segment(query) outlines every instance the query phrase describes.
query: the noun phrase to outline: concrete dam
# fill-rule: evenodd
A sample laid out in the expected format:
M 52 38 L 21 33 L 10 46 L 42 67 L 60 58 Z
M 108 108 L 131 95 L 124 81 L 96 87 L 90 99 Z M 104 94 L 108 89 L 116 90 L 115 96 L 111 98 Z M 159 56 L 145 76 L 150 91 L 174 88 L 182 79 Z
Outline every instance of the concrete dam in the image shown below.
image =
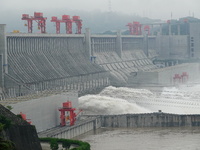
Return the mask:
M 133 73 L 140 71 L 147 71 L 158 68 L 152 63 L 152 58 L 156 57 L 156 36 L 150 36 L 148 38 L 144 36 L 123 36 L 119 33 L 116 35 L 91 35 L 89 29 L 87 29 L 85 34 L 76 35 L 58 34 L 39 34 L 5 33 L 5 25 L 1 25 L 0 33 L 1 37 L 1 71 L 1 97 L 13 97 L 25 95 L 45 90 L 51 90 L 55 89 L 59 90 L 66 89 L 79 91 L 79 94 L 90 91 L 110 85 L 126 85 L 129 77 Z M 147 48 L 147 43 L 148 45 L 148 51 Z
M 74 107 L 78 109 L 78 99 L 81 95 L 98 92 L 108 86 L 123 87 L 137 87 L 141 84 L 149 86 L 157 86 L 157 88 L 171 85 L 186 84 L 190 82 L 199 82 L 200 68 L 199 63 L 186 63 L 178 64 L 178 61 L 182 59 L 190 60 L 198 58 L 200 56 L 197 50 L 199 45 L 198 32 L 194 32 L 199 25 L 195 25 L 190 25 L 191 29 L 189 35 L 172 35 L 174 34 L 153 36 L 151 35 L 122 35 L 119 30 L 116 35 L 99 35 L 91 34 L 88 28 L 84 34 L 49 34 L 6 33 L 6 25 L 0 25 L 0 92 L 1 105 L 13 107 L 12 112 L 17 114 L 21 111 L 27 115 L 35 126 L 40 135 L 45 136 L 52 133 L 46 133 L 47 129 L 53 132 L 52 137 L 64 137 L 70 138 L 100 127 L 153 126 L 170 126 L 174 124 L 184 126 L 188 124 L 190 125 L 199 126 L 199 115 L 193 116 L 184 116 L 159 113 L 153 113 L 161 110 L 168 113 L 177 113 L 185 111 L 189 112 L 198 112 L 199 108 L 199 98 L 195 99 L 190 103 L 191 99 L 173 99 L 157 97 L 151 97 L 148 95 L 144 98 L 140 97 L 145 94 L 143 93 L 138 97 L 138 92 L 122 90 L 122 95 L 117 89 L 109 93 L 113 96 L 112 100 L 120 99 L 112 102 L 119 105 L 119 101 L 129 108 L 131 102 L 124 102 L 133 99 L 129 94 L 136 93 L 132 106 L 142 106 L 150 109 L 149 114 L 115 115 L 106 115 L 100 118 L 88 119 L 83 119 L 72 127 L 67 126 L 63 128 L 59 126 L 60 121 L 58 109 L 62 103 L 68 100 L 72 101 Z M 154 60 L 159 57 L 166 63 L 160 68 L 155 64 Z M 177 112 L 168 111 L 173 106 Z M 103 105 L 102 97 L 106 97 L 105 93 L 99 99 Z M 95 106 L 100 108 L 100 104 Z M 118 110 L 119 114 L 123 112 Z M 105 112 L 103 108 L 101 112 Z M 127 121 L 127 124 L 122 124 Z

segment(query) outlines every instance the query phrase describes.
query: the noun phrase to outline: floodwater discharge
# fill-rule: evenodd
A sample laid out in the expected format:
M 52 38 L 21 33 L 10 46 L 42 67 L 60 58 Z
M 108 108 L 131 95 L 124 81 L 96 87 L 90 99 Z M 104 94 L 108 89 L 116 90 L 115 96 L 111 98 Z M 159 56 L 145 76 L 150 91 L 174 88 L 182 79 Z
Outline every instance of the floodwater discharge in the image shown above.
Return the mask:
M 100 94 L 94 95 L 89 95 L 83 96 L 79 98 L 79 105 L 81 109 L 90 114 L 97 114 L 101 115 L 106 114 L 119 114 L 140 113 L 156 112 L 160 110 L 167 113 L 186 114 L 200 114 L 200 85 L 195 85 L 191 86 L 172 87 L 164 88 L 159 92 L 155 91 L 151 91 L 146 89 L 138 89 L 122 87 L 117 88 L 111 86 L 104 89 Z
M 143 113 L 154 112 L 160 110 L 167 113 L 186 114 L 200 114 L 200 85 L 186 85 L 184 86 L 163 88 L 160 92 L 144 89 L 138 89 L 121 87 L 117 88 L 111 86 L 104 89 L 100 94 L 94 95 L 87 95 L 79 98 L 79 105 L 86 113 L 91 114 L 118 114 L 139 113 Z M 89 142 L 91 145 L 91 150 L 158 150 L 200 150 L 200 127 L 175 127 L 167 128 L 161 127 L 163 128 L 101 128 L 94 132 L 90 132 L 81 136 L 77 137 L 77 139 Z

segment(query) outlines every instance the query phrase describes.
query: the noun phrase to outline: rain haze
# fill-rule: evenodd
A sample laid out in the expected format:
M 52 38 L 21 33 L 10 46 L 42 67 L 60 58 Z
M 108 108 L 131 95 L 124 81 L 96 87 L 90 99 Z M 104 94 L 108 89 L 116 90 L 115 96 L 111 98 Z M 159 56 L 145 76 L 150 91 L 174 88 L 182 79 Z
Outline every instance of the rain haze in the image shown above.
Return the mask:
M 174 150 L 179 149 L 184 150 L 199 149 L 200 145 L 200 31 L 200 0 L 0 0 L 0 106 L 0 118 L 12 120 L 15 125 L 4 134 L 6 140 L 12 141 L 14 145 L 24 147 L 14 149 L 40 149 L 32 147 L 32 143 L 40 145 L 39 137 L 53 137 L 65 139 L 71 139 L 86 133 L 85 138 L 78 139 L 91 144 L 91 149 L 128 150 L 133 149 L 144 150 L 149 149 Z M 2 105 L 6 107 L 16 114 L 20 113 L 24 121 L 5 110 Z M 34 130 L 25 120 L 35 126 L 33 135 L 29 132 Z M 0 121 L 0 128 L 5 123 Z M 68 141 L 62 145 L 69 146 Z M 82 146 L 77 144 L 72 146 Z
M 68 15 L 73 16 L 75 15 L 80 16 L 83 21 L 83 29 L 90 28 L 93 33 L 102 33 L 106 31 L 117 30 L 127 30 L 126 23 L 133 21 L 138 21 L 143 23 L 160 22 L 164 22 L 170 19 L 178 19 L 184 17 L 190 16 L 200 18 L 200 11 L 198 7 L 200 3 L 200 0 L 135 0 L 75 0 L 71 1 L 67 0 L 50 0 L 52 1 L 44 0 L 36 0 L 32 1 L 28 0 L 1 0 L 0 19 L 1 17 L 0 24 L 7 24 L 7 32 L 10 32 L 14 30 L 18 30 L 21 32 L 27 32 L 24 26 L 25 22 L 21 20 L 22 14 L 28 14 L 32 16 L 34 12 L 42 12 L 47 19 L 47 33 L 54 33 L 54 27 L 50 21 L 52 16 L 60 17 L 63 15 Z M 64 32 L 64 30 L 60 32 Z
M 58 11 L 67 13 L 67 11 L 75 10 L 94 11 L 100 11 L 107 12 L 105 11 L 121 12 L 127 14 L 131 14 L 138 15 L 142 17 L 147 17 L 155 19 L 171 19 L 169 18 L 177 19 L 181 17 L 190 16 L 194 16 L 200 19 L 200 12 L 199 8 L 200 2 L 199 0 L 83 0 L 72 0 L 74 1 L 64 0 L 36 0 L 32 1 L 28 0 L 1 0 L 1 7 L 0 12 L 4 12 L 10 14 L 19 12 L 24 13 L 32 11 L 40 11 L 44 12 L 48 10 L 55 9 Z M 5 18 L 5 13 L 1 14 L 1 18 Z

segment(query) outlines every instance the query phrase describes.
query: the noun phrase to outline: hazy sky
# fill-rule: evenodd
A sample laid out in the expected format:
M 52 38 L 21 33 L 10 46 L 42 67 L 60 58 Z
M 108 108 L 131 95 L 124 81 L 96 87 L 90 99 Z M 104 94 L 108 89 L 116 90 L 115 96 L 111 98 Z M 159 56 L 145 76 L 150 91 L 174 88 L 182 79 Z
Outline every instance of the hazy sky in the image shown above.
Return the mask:
M 121 12 L 129 14 L 135 14 L 144 17 L 167 20 L 171 18 L 172 13 L 172 19 L 177 19 L 181 17 L 190 16 L 188 15 L 192 16 L 200 18 L 200 0 L 111 0 L 111 10 L 115 12 Z M 92 10 L 101 11 L 109 11 L 109 0 L 0 0 L 0 12 L 4 11 L 4 14 L 0 13 L 0 17 L 5 17 L 5 13 L 6 11 L 9 12 L 9 15 L 16 12 L 21 12 L 25 13 L 29 11 L 40 11 L 45 13 L 46 10 L 55 9 L 58 11 L 63 11 L 67 12 L 69 10 L 77 10 L 94 11 Z

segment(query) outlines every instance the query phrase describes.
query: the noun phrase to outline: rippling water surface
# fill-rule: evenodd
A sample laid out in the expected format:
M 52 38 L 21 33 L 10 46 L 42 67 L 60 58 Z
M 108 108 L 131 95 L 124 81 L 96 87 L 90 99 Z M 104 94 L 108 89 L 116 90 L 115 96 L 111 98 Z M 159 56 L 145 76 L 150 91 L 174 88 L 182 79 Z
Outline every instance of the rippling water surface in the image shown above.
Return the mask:
M 90 132 L 81 136 L 78 137 L 79 140 L 88 141 L 91 145 L 91 150 L 200 150 L 200 127 L 173 127 L 169 128 L 116 128 L 115 129 L 109 128 L 103 128 L 99 129 L 95 132 Z
M 163 88 L 160 93 L 158 92 L 152 92 L 146 89 L 138 89 L 122 87 L 117 88 L 115 87 L 108 87 L 103 90 L 100 94 L 96 95 L 87 95 L 79 98 L 79 104 L 82 109 L 92 114 L 115 114 L 142 113 L 156 112 L 157 110 L 161 110 L 166 113 L 187 114 L 200 114 L 200 84 L 196 85 L 188 85 L 177 87 L 173 87 Z M 186 127 L 182 128 L 174 127 L 169 128 L 119 128 L 115 129 L 109 128 L 102 128 L 98 130 L 94 133 L 91 132 L 85 135 L 78 137 L 78 139 L 89 142 L 92 150 L 200 150 L 200 127 Z

